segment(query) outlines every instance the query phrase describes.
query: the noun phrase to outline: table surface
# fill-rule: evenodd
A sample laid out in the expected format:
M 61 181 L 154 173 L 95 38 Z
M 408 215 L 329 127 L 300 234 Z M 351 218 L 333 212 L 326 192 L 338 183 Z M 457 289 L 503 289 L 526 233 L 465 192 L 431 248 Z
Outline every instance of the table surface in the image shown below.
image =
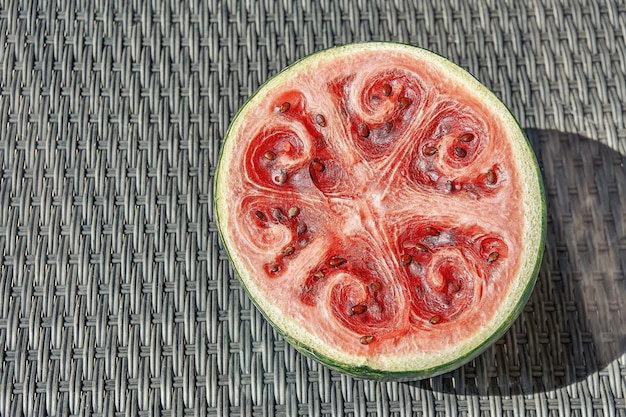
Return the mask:
M 0 0 L 0 415 L 5 416 L 264 416 L 579 415 L 626 416 L 626 5 L 622 2 L 537 0 L 533 1 L 346 1 L 198 0 L 161 2 L 136 0 L 44 1 Z M 271 329 L 243 292 L 219 243 L 212 204 L 214 170 L 224 134 L 235 112 L 262 82 L 289 64 L 309 53 L 335 45 L 366 40 L 400 41 L 431 49 L 470 71 L 509 106 L 527 134 L 540 163 L 546 187 L 548 218 L 546 249 L 536 288 L 526 308 L 505 336 L 472 362 L 448 374 L 420 381 L 379 383 L 342 376 L 300 355 Z

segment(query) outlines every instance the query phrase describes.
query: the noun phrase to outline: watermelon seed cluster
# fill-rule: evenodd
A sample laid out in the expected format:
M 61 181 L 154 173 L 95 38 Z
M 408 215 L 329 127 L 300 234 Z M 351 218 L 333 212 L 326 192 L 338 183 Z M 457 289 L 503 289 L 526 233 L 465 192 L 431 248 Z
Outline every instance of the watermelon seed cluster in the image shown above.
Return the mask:
M 376 139 L 378 133 L 389 134 L 394 127 L 393 122 L 387 121 L 381 126 L 371 126 L 362 121 L 353 121 L 356 133 L 359 137 Z M 456 138 L 457 142 L 451 149 L 451 156 L 461 159 L 466 158 L 474 146 L 469 144 L 476 138 L 473 133 L 465 132 Z M 400 261 L 403 267 L 408 267 L 415 263 L 420 263 L 422 256 L 429 256 L 431 251 L 429 247 L 421 243 L 415 243 L 411 248 L 415 251 L 414 255 L 407 253 L 401 254 Z M 268 271 L 273 274 L 279 273 L 283 267 L 281 259 L 292 256 L 296 251 L 295 244 L 291 243 L 281 250 L 275 262 L 266 266 Z M 293 104 L 288 100 L 274 106 L 277 112 L 283 114 L 290 112 L 300 112 L 301 104 L 297 101 Z M 285 184 L 289 178 L 288 171 L 281 169 L 274 173 L 273 182 L 279 185 Z M 431 142 L 426 144 L 422 148 L 422 153 L 428 157 L 433 157 L 441 150 Z M 272 219 L 280 223 L 293 222 L 285 219 L 285 215 L 280 208 L 274 208 L 270 210 Z M 494 169 L 489 169 L 482 178 L 488 185 L 494 185 L 498 181 L 498 177 Z M 310 165 L 311 172 L 323 172 L 327 169 L 323 162 L 316 158 L 311 160 Z M 351 315 L 364 315 L 368 310 L 368 306 L 362 303 L 353 305 L 350 309 Z M 327 261 L 329 266 L 337 268 L 345 264 L 348 260 L 339 256 L 333 256 Z M 326 127 L 327 121 L 323 114 L 318 113 L 310 116 L 313 123 L 320 127 Z M 400 108 L 405 108 L 411 105 L 412 100 L 401 93 L 401 97 L 397 98 L 396 105 Z M 438 324 L 446 320 L 441 314 L 433 314 L 430 318 L 426 318 L 427 322 L 433 325 Z M 384 83 L 381 90 L 383 96 L 389 98 L 394 92 L 394 87 L 388 83 Z M 293 205 L 286 210 L 287 219 L 293 219 L 299 215 L 300 209 Z M 375 336 L 371 334 L 365 334 L 358 339 L 362 345 L 369 345 L 375 340 Z M 295 229 L 296 235 L 302 235 L 307 232 L 307 225 L 301 221 L 297 221 Z M 271 162 L 276 160 L 278 156 L 274 150 L 267 150 L 262 155 L 265 160 Z M 423 231 L 426 236 L 436 237 L 440 235 L 440 231 L 428 225 Z M 500 256 L 499 252 L 494 250 L 485 258 L 488 264 L 495 262 Z M 458 283 L 451 281 L 448 285 L 449 293 L 458 293 L 461 289 Z M 447 192 L 460 189 L 454 180 L 448 180 L 445 188 Z M 375 293 L 381 290 L 381 283 L 374 281 L 369 284 L 370 292 Z M 254 216 L 260 221 L 265 223 L 269 220 L 262 211 L 255 211 Z M 324 272 L 320 270 L 312 274 L 315 282 L 324 278 Z M 313 288 L 304 288 L 304 292 L 313 296 Z M 298 242 L 301 246 L 306 245 L 308 239 L 302 239 Z M 370 100 L 377 101 L 381 99 L 377 96 L 372 96 Z M 342 115 L 347 116 L 347 110 L 341 107 Z

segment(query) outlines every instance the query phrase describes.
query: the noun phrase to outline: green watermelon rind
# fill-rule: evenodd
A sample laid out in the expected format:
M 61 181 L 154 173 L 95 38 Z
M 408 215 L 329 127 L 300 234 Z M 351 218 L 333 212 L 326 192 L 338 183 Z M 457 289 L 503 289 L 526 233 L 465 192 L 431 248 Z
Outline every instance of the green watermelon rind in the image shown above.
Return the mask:
M 247 295 L 263 316 L 281 336 L 299 352 L 326 365 L 330 368 L 354 377 L 385 381 L 402 381 L 423 379 L 442 374 L 460 367 L 478 356 L 505 334 L 519 316 L 531 295 L 538 277 L 544 250 L 547 221 L 545 191 L 540 168 L 529 142 L 519 123 L 501 100 L 471 74 L 444 57 L 433 52 L 416 46 L 390 42 L 366 42 L 338 46 L 313 53 L 295 62 L 263 83 L 246 101 L 239 109 L 226 132 L 224 141 L 219 154 L 214 183 L 215 216 L 220 239 L 237 277 Z M 282 79 L 290 76 L 300 68 L 305 68 L 307 63 L 316 64 L 316 60 L 331 59 L 335 55 L 341 55 L 346 51 L 360 48 L 404 49 L 417 52 L 422 56 L 428 56 L 461 80 L 471 83 L 482 100 L 499 108 L 498 113 L 506 125 L 517 132 L 511 134 L 512 142 L 516 150 L 515 156 L 526 155 L 520 162 L 528 167 L 520 170 L 526 173 L 534 172 L 535 188 L 535 192 L 528 192 L 525 201 L 533 206 L 527 219 L 532 216 L 534 244 L 527 246 L 536 248 L 535 252 L 526 251 L 524 274 L 516 283 L 521 283 L 522 291 L 509 291 L 517 296 L 515 305 L 509 309 L 505 318 L 498 320 L 499 326 L 467 350 L 458 352 L 452 360 L 413 370 L 408 364 L 406 370 L 385 370 L 363 365 L 344 363 L 320 352 L 292 336 L 270 317 L 256 298 L 254 293 L 246 283 L 244 268 L 238 268 L 237 257 L 229 248 L 227 235 L 220 214 L 221 201 L 227 190 L 221 190 L 221 175 L 224 165 L 228 160 L 229 140 L 252 107 L 256 97 L 272 86 L 280 87 Z

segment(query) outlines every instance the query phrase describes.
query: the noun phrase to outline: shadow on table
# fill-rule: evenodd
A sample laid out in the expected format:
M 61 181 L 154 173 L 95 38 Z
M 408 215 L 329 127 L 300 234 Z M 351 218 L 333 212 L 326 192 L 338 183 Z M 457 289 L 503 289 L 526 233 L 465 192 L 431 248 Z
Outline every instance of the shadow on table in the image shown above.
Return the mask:
M 548 213 L 546 250 L 535 290 L 522 314 L 509 331 L 493 346 L 473 361 L 453 372 L 427 380 L 411 383 L 421 388 L 457 394 L 498 395 L 528 394 L 557 389 L 584 379 L 600 370 L 613 366 L 619 376 L 616 359 L 626 352 L 626 156 L 596 141 L 574 134 L 546 130 L 526 129 L 527 134 L 541 166 L 546 190 Z

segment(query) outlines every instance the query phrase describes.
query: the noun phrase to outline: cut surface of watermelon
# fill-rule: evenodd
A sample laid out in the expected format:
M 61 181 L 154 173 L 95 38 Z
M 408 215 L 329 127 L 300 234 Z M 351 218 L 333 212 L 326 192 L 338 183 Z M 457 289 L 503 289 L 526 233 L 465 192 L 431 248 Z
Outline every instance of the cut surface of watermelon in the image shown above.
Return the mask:
M 389 43 L 364 43 L 332 48 L 303 58 L 266 82 L 240 109 L 226 134 L 216 172 L 215 197 L 217 221 L 222 241 L 241 283 L 264 316 L 300 351 L 350 375 L 380 379 L 415 379 L 436 375 L 464 364 L 501 336 L 517 317 L 532 290 L 541 260 L 546 221 L 544 192 L 537 162 L 521 128 L 503 103 L 471 75 L 444 58 L 418 47 Z

